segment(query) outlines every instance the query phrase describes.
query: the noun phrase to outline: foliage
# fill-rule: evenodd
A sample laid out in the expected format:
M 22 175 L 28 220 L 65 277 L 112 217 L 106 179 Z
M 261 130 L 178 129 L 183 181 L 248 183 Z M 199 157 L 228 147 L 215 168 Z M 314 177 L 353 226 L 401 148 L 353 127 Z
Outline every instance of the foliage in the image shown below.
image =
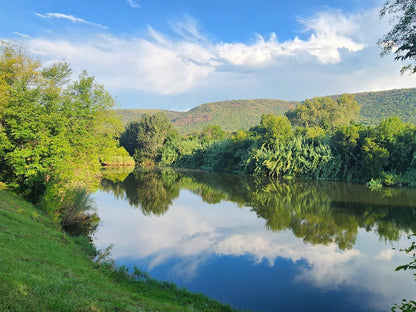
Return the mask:
M 259 136 L 262 138 L 261 142 L 266 145 L 271 146 L 275 144 L 280 144 L 286 142 L 293 134 L 292 128 L 291 124 L 286 116 L 277 116 L 270 114 L 262 114 L 259 126 L 254 127 L 250 130 L 255 136 Z
M 411 270 L 416 270 L 416 241 L 413 240 L 410 246 L 402 251 L 404 251 L 413 258 L 412 259 L 409 264 L 402 265 L 396 268 L 396 271 L 404 270 L 402 271 Z M 416 300 L 409 300 L 403 299 L 401 304 L 395 304 L 392 309 L 393 312 L 397 311 L 412 312 L 416 311 Z M 409 239 L 414 238 L 416 238 L 416 234 L 412 234 L 414 235 L 409 236 Z M 416 272 L 412 274 L 416 277 Z
M 144 114 L 139 122 L 130 122 L 120 137 L 120 145 L 126 148 L 126 149 L 134 158 L 136 162 L 143 163 L 150 161 L 159 161 L 162 153 L 161 149 L 168 140 L 174 140 L 177 134 L 172 125 L 163 113 L 157 113 L 153 115 Z
M 124 147 L 127 152 L 132 156 L 135 154 L 138 144 L 137 139 L 137 135 L 139 131 L 139 122 L 133 121 L 128 123 L 124 130 L 120 135 L 119 142 L 122 147 Z
M 94 77 L 89 76 L 85 71 L 81 73 L 76 81 L 69 81 L 71 71 L 67 63 L 56 63 L 46 67 L 29 57 L 21 46 L 5 43 L 1 43 L 0 49 L 0 179 L 15 187 L 35 203 L 41 202 L 45 194 L 54 191 L 54 205 L 43 200 L 42 204 L 53 215 L 62 210 L 65 194 L 64 188 L 72 188 L 76 184 L 85 186 L 85 181 L 98 174 L 100 163 L 107 157 L 126 156 L 124 149 L 118 147 L 116 138 L 122 124 L 116 118 L 112 109 L 114 101 L 101 85 L 95 82 Z
M 392 28 L 378 43 L 383 49 L 382 55 L 388 54 L 394 52 L 395 56 L 395 60 L 404 61 L 409 60 L 411 63 L 402 67 L 401 71 L 402 73 L 408 70 L 412 74 L 416 73 L 416 34 L 415 30 L 416 26 L 416 0 L 391 0 L 386 2 L 380 13 L 381 18 L 387 14 L 393 15 L 393 20 L 396 22 Z
M 225 138 L 226 134 L 226 132 L 222 130 L 220 126 L 216 125 L 208 125 L 202 129 L 200 136 L 200 139 L 204 142 L 208 142 L 212 141 L 221 140 Z
M 302 104 L 298 104 L 295 109 L 287 111 L 285 114 L 294 126 L 309 127 L 320 127 L 326 129 L 333 129 L 336 127 L 347 124 L 357 119 L 359 112 L 359 106 L 352 95 L 343 94 L 336 100 L 329 97 L 317 97 L 305 100 Z
M 277 177 L 294 176 L 312 177 L 317 179 L 328 178 L 332 178 L 336 176 L 339 169 L 339 163 L 338 158 L 333 155 L 329 145 L 320 143 L 316 144 L 298 136 L 289 141 L 275 145 L 273 149 L 263 146 L 259 149 L 252 149 L 252 153 L 247 168 L 248 172 L 258 174 L 263 173 L 268 175 Z
M 168 143 L 161 150 L 160 165 L 189 168 L 198 168 L 250 174 L 264 174 L 269 176 L 290 178 L 295 176 L 307 178 L 367 182 L 374 179 L 369 185 L 375 185 L 375 181 L 387 186 L 415 185 L 414 179 L 416 175 L 416 129 L 414 125 L 402 122 L 399 118 L 395 117 L 383 120 L 375 127 L 352 123 L 325 130 L 320 126 L 304 127 L 298 127 L 294 133 L 287 118 L 282 116 L 263 115 L 259 125 L 247 131 L 240 130 L 227 138 L 199 135 L 188 136 Z

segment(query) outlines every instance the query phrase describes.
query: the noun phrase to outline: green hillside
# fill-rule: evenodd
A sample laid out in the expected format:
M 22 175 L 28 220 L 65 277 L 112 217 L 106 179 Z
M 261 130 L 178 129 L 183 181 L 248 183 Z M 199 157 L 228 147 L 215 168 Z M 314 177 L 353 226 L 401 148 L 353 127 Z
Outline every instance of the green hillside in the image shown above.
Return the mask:
M 172 120 L 175 126 L 180 129 L 182 133 L 187 133 L 202 129 L 205 126 L 212 124 L 221 126 L 223 130 L 232 131 L 248 128 L 259 123 L 261 114 L 268 113 L 280 115 L 297 104 L 297 102 L 292 102 L 279 100 L 263 99 L 255 99 L 253 100 L 237 100 L 209 103 L 198 106 L 187 112 L 180 115 Z
M 221 126 L 224 130 L 231 131 L 235 131 L 241 129 L 246 129 L 259 123 L 262 114 L 269 113 L 277 115 L 283 114 L 288 110 L 300 103 L 299 101 L 288 101 L 269 99 L 254 99 L 252 100 L 235 100 L 209 103 L 200 105 L 186 112 L 180 112 L 164 110 L 138 109 L 121 109 L 117 110 L 121 117 L 124 124 L 126 124 L 130 121 L 139 119 L 145 113 L 164 112 L 181 133 L 189 133 L 194 131 L 201 130 L 204 126 L 212 124 Z M 406 122 L 416 123 L 416 88 L 403 89 L 374 92 L 367 92 L 354 94 L 357 101 L 361 108 L 359 121 L 371 125 L 377 124 L 380 120 L 388 117 L 397 116 Z M 330 97 L 337 98 L 337 94 Z
M 364 123 L 373 125 L 378 123 L 382 119 L 394 116 L 398 116 L 405 122 L 416 123 L 416 88 L 409 89 L 402 89 L 374 92 L 359 93 L 355 94 L 355 98 L 361 107 L 360 114 L 360 121 Z
M 146 113 L 153 114 L 158 112 L 162 112 L 165 113 L 168 119 L 171 120 L 182 114 L 183 114 L 183 112 L 179 112 L 167 110 L 149 109 L 116 109 L 116 111 L 120 116 L 123 123 L 125 125 L 132 121 L 136 120 L 140 120 L 141 116 Z

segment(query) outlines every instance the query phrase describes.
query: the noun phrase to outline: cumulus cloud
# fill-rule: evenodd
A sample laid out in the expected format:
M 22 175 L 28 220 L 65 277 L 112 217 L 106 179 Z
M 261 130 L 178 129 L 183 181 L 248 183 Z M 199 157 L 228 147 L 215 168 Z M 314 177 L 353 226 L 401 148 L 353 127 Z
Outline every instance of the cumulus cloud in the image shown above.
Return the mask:
M 35 12 L 35 15 L 41 18 L 48 19 L 61 19 L 68 20 L 74 23 L 78 23 L 85 24 L 98 27 L 103 29 L 107 29 L 108 27 L 102 25 L 97 23 L 91 22 L 81 18 L 76 17 L 72 15 L 69 15 L 61 13 L 49 13 L 43 14 Z
M 250 45 L 241 43 L 234 44 L 226 43 L 218 45 L 219 54 L 222 58 L 235 65 L 239 65 L 256 66 L 265 64 L 267 65 L 280 57 L 284 57 L 288 56 L 297 57 L 304 55 L 310 55 L 315 57 L 323 64 L 332 64 L 341 62 L 340 50 L 345 49 L 350 52 L 356 52 L 363 49 L 364 45 L 351 39 L 350 35 L 356 30 L 357 26 L 354 22 L 354 16 L 347 17 L 339 13 L 322 13 L 312 18 L 299 21 L 304 25 L 305 32 L 310 32 L 310 37 L 306 40 L 302 40 L 297 37 L 292 40 L 284 42 L 279 42 L 275 33 L 271 34 L 269 39 L 265 40 L 262 36 L 258 35 L 255 43 Z
M 380 60 L 375 42 L 385 27 L 378 18 L 378 10 L 374 9 L 366 12 L 346 15 L 338 11 L 325 11 L 308 18 L 298 19 L 304 31 L 292 40 L 280 41 L 275 33 L 265 36 L 258 34 L 249 42 L 216 42 L 205 36 L 196 20 L 189 16 L 169 22 L 173 34 L 162 33 L 150 26 L 142 35 L 128 35 L 119 37 L 106 32 L 82 38 L 27 38 L 26 41 L 31 51 L 46 60 L 69 60 L 76 73 L 86 68 L 115 95 L 125 92 L 137 92 L 167 97 L 188 94 L 192 92 L 221 95 L 221 98 L 236 98 L 272 97 L 293 100 L 301 100 L 307 97 L 340 93 L 387 89 L 414 86 L 415 79 L 399 76 L 399 64 L 391 60 Z M 98 25 L 73 16 L 59 13 L 36 14 L 43 18 L 61 18 L 77 23 Z M 184 103 L 188 108 L 190 103 Z
M 318 18 L 319 24 L 315 21 L 304 22 L 310 29 L 312 33 L 306 42 L 297 38 L 280 44 L 274 33 L 267 41 L 259 34 L 253 44 L 240 43 L 217 43 L 209 41 L 201 32 L 196 21 L 189 16 L 185 16 L 182 20 L 171 22 L 171 28 L 179 38 L 170 38 L 149 26 L 147 36 L 141 37 L 120 38 L 107 34 L 103 34 L 83 40 L 34 38 L 28 42 L 34 52 L 49 58 L 60 59 L 64 58 L 79 68 L 87 68 L 91 71 L 109 88 L 138 90 L 168 95 L 183 93 L 193 88 L 216 71 L 229 65 L 235 66 L 258 67 L 265 66 L 277 61 L 279 57 L 296 57 L 305 54 L 315 57 L 322 64 L 340 62 L 339 48 L 353 52 L 357 51 L 363 47 L 345 36 L 345 27 L 337 30 L 329 27 L 324 21 L 328 16 L 322 16 Z M 43 18 L 62 18 L 78 23 L 95 24 L 73 16 L 56 13 L 36 14 Z M 345 17 L 345 24 L 349 23 Z
M 128 89 L 139 90 L 164 94 L 176 94 L 184 92 L 194 86 L 199 80 L 207 77 L 215 68 L 203 62 L 205 51 L 199 47 L 185 42 L 166 46 L 154 41 L 140 38 L 121 39 L 108 35 L 101 35 L 86 43 L 78 43 L 67 40 L 34 39 L 29 41 L 29 45 L 34 53 L 48 58 L 57 60 L 64 59 L 70 62 L 79 71 L 86 67 L 91 72 L 107 87 L 113 89 Z

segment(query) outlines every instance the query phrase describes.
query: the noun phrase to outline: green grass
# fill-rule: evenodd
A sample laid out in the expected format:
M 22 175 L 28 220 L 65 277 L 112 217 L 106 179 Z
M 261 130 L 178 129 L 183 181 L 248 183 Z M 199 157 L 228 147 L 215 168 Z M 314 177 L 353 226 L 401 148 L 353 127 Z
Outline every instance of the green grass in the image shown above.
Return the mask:
M 95 263 L 90 259 L 94 249 L 85 237 L 74 238 L 66 235 L 57 224 L 29 203 L 9 192 L 0 183 L 0 311 L 233 311 L 232 308 L 199 294 L 193 294 L 172 284 L 160 282 L 141 276 L 135 280 L 123 268 L 116 270 L 113 266 Z

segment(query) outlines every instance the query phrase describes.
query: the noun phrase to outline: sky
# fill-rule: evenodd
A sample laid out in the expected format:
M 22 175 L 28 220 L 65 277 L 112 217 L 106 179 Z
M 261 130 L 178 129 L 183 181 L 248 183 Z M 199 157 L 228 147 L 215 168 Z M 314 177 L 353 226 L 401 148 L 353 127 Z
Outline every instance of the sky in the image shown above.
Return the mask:
M 147 108 L 185 111 L 207 102 L 241 99 L 268 98 L 287 100 L 302 100 L 316 96 L 416 87 L 416 76 L 400 75 L 400 68 L 405 64 L 395 61 L 393 54 L 381 58 L 377 42 L 390 28 L 389 17 L 379 19 L 379 12 L 385 0 L 294 0 L 290 1 L 270 0 L 216 0 L 206 1 L 182 0 L 0 0 L 0 40 L 22 42 L 30 55 L 47 65 L 57 61 L 69 61 L 75 77 L 84 69 L 106 88 L 115 99 L 119 108 Z

